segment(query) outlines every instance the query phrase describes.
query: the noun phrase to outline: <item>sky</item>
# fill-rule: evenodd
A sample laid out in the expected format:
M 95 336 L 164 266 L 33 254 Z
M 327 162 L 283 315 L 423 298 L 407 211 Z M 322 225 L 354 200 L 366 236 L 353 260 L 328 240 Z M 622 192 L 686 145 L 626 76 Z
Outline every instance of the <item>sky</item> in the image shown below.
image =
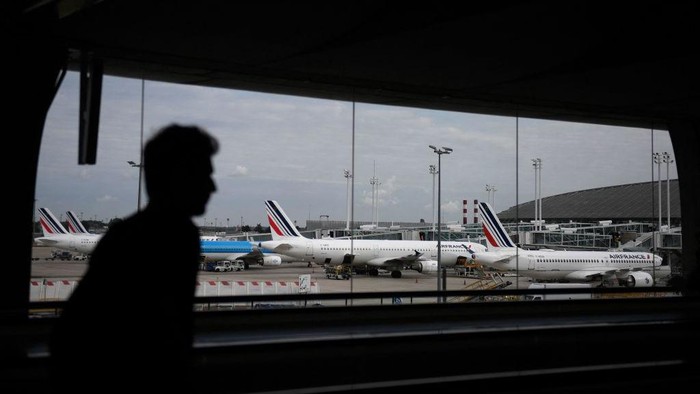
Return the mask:
M 380 222 L 433 222 L 439 182 L 442 223 L 462 222 L 464 200 L 468 200 L 471 213 L 473 200 L 490 201 L 497 212 L 535 199 L 535 173 L 531 159 L 541 158 L 541 192 L 543 197 L 585 189 L 656 180 L 659 170 L 663 181 L 667 178 L 666 165 L 657 166 L 652 160 L 653 152 L 667 152 L 674 158 L 668 131 L 451 112 L 379 105 L 163 83 L 105 76 L 103 86 L 96 165 L 78 165 L 78 133 L 79 73 L 68 72 L 47 115 L 40 154 L 36 190 L 36 207 L 47 207 L 62 220 L 67 210 L 74 210 L 85 220 L 107 220 L 132 214 L 137 210 L 139 170 L 126 161 L 140 162 L 141 133 L 145 142 L 156 130 L 172 122 L 202 126 L 220 141 L 220 151 L 214 158 L 214 177 L 218 190 L 211 198 L 205 214 L 194 219 L 200 225 L 236 226 L 242 224 L 267 226 L 263 200 L 277 200 L 292 220 L 303 227 L 308 219 L 348 221 L 348 199 L 352 201 L 354 221 L 373 221 L 373 187 L 369 180 L 376 177 L 378 202 L 375 210 Z M 428 145 L 453 148 L 452 154 L 437 155 Z M 668 164 L 668 178 L 677 179 L 675 163 Z M 428 166 L 440 164 L 440 176 L 431 175 Z M 349 170 L 353 177 L 346 179 L 344 170 Z M 144 189 L 142 207 L 148 202 Z M 487 184 L 496 190 L 488 193 Z

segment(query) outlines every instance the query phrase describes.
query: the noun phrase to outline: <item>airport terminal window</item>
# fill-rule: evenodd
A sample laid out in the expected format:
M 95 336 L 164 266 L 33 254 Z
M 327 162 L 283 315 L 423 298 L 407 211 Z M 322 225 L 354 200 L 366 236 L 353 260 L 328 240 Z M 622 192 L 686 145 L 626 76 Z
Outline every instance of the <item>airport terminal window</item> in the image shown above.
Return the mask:
M 337 281 L 323 262 L 340 263 L 332 253 L 348 254 L 348 246 L 320 245 L 312 262 L 249 264 L 244 271 L 210 272 L 203 260 L 201 277 L 249 283 L 262 281 L 299 282 L 299 275 L 310 275 L 317 288 L 351 292 L 395 291 L 373 283 L 405 283 L 405 291 L 435 290 L 438 285 L 435 273 L 420 272 L 414 261 L 434 260 L 431 248 L 382 246 L 381 239 L 434 240 L 441 236 L 443 260 L 455 253 L 465 255 L 447 265 L 445 290 L 463 290 L 476 281 L 505 277 L 518 289 L 533 283 L 518 272 L 502 272 L 473 263 L 482 250 L 462 251 L 462 245 L 488 245 L 478 210 L 479 201 L 489 203 L 513 241 L 526 250 L 618 250 L 618 256 L 609 260 L 628 261 L 638 252 L 655 251 L 663 257 L 663 266 L 653 270 L 653 279 L 663 284 L 682 253 L 677 175 L 669 135 L 663 131 L 355 103 L 106 77 L 103 85 L 97 165 L 77 166 L 79 75 L 69 71 L 48 114 L 42 144 L 36 188 L 36 237 L 42 237 L 39 208 L 47 208 L 68 229 L 68 212 L 72 211 L 91 233 L 102 233 L 111 222 L 127 216 L 146 203 L 146 195 L 138 196 L 140 146 L 157 128 L 171 122 L 192 123 L 206 128 L 220 139 L 221 151 L 215 158 L 215 178 L 218 189 L 203 216 L 196 219 L 204 235 L 231 240 L 271 241 L 265 201 L 274 199 L 303 237 L 317 239 L 353 237 L 373 244 L 352 246 L 357 258 L 390 249 L 403 261 L 399 277 L 393 277 L 391 264 L 355 267 L 347 281 Z M 86 252 L 36 245 L 31 281 L 43 284 L 56 280 L 79 281 L 90 254 Z M 538 256 L 535 262 L 594 261 L 600 257 Z M 36 300 L 49 297 L 47 287 L 32 293 Z M 64 297 L 69 289 L 53 290 L 52 297 Z M 386 254 L 373 257 L 390 261 Z

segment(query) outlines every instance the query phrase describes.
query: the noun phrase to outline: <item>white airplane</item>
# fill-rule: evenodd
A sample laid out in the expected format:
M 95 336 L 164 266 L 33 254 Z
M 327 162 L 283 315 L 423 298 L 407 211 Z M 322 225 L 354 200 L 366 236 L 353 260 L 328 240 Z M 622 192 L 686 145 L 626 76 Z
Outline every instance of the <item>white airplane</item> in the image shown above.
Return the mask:
M 91 254 L 95 246 L 103 234 L 70 234 L 48 208 L 43 207 L 38 209 L 40 216 L 40 223 L 44 236 L 36 238 L 36 241 L 42 244 L 64 250 L 81 253 L 87 255 Z
M 538 280 L 553 280 L 573 282 L 587 282 L 600 281 L 603 285 L 611 283 L 629 287 L 649 287 L 654 285 L 655 274 L 662 263 L 662 258 L 652 253 L 642 252 L 594 251 L 567 251 L 546 249 L 534 250 L 526 250 L 515 245 L 489 204 L 481 201 L 478 206 L 484 231 L 489 247 L 487 252 L 476 252 L 475 261 L 485 266 L 494 268 L 501 271 L 514 271 L 523 276 Z
M 351 264 L 357 266 L 369 266 L 370 276 L 377 276 L 379 269 L 389 270 L 393 278 L 401 278 L 403 269 L 412 269 L 422 273 L 437 273 L 437 241 L 342 239 L 311 239 L 302 236 L 276 201 L 268 200 L 265 203 L 273 240 L 259 242 L 261 248 L 309 262 L 324 265 Z M 486 250 L 486 246 L 476 243 L 470 243 L 445 241 L 441 243 L 441 266 L 451 267 L 471 259 L 474 253 Z

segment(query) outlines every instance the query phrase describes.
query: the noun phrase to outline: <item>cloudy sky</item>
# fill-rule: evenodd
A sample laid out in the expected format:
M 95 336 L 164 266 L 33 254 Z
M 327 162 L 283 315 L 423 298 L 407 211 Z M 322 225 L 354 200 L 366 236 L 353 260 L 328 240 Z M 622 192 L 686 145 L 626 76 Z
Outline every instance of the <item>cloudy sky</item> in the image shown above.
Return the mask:
M 160 127 L 172 122 L 202 126 L 219 139 L 221 149 L 214 159 L 217 188 L 205 214 L 195 220 L 201 224 L 267 226 L 263 200 L 275 198 L 298 225 L 327 214 L 331 220 L 347 220 L 348 183 L 343 170 L 351 170 L 354 220 L 372 221 L 372 177 L 378 178 L 378 215 L 380 221 L 433 221 L 433 178 L 428 169 L 439 160 L 429 145 L 452 147 L 454 153 L 441 156 L 441 209 L 443 222 L 462 222 L 462 200 L 488 200 L 487 184 L 496 187 L 492 197 L 497 212 L 535 198 L 535 173 L 530 159 L 542 158 L 542 196 L 546 196 L 604 186 L 650 181 L 659 168 L 651 161 L 652 152 L 673 152 L 667 131 L 663 131 L 437 111 L 355 103 L 337 101 L 188 86 L 145 81 L 142 103 L 142 80 L 104 77 L 97 165 L 77 165 L 79 74 L 70 72 L 66 77 L 48 115 L 41 148 L 36 190 L 37 207 L 47 207 L 63 219 L 67 210 L 78 212 L 85 219 L 107 220 L 132 214 L 137 208 L 138 170 L 127 165 L 128 160 L 139 162 L 142 106 L 144 141 Z M 670 179 L 677 178 L 674 162 L 670 166 Z M 666 180 L 666 165 L 661 166 L 661 179 Z

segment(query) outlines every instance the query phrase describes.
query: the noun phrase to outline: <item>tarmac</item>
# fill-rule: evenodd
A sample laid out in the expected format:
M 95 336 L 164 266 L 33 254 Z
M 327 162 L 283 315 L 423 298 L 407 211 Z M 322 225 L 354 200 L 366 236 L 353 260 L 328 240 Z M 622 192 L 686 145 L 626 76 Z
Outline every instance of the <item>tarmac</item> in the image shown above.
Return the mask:
M 392 278 L 388 271 L 380 271 L 379 276 L 360 275 L 356 274 L 347 280 L 327 278 L 323 267 L 313 264 L 310 268 L 307 262 L 298 262 L 294 263 L 284 263 L 279 266 L 263 266 L 251 265 L 247 270 L 230 272 L 212 272 L 200 271 L 197 278 L 201 281 L 219 281 L 223 280 L 234 281 L 271 281 L 276 282 L 283 281 L 287 282 L 298 281 L 300 275 L 310 275 L 311 282 L 318 284 L 320 293 L 425 291 L 437 291 L 437 277 L 435 273 L 425 274 L 410 270 L 403 270 L 401 278 Z M 31 275 L 33 280 L 49 279 L 54 280 L 79 280 L 84 274 L 90 261 L 74 261 L 46 260 L 51 254 L 51 248 L 36 246 L 33 249 L 33 261 Z M 446 290 L 463 290 L 469 288 L 480 279 L 459 275 L 452 269 L 447 269 Z M 134 276 L 148 277 L 155 273 L 148 273 L 145 269 L 134 272 Z

